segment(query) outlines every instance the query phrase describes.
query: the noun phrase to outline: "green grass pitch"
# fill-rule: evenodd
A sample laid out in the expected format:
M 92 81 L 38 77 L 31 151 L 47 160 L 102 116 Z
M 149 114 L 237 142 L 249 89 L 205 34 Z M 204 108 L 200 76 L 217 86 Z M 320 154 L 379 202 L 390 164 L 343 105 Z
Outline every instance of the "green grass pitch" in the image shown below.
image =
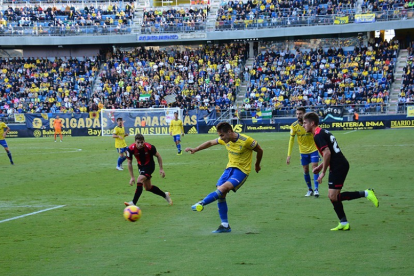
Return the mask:
M 413 211 L 413 160 L 414 152 L 413 129 L 394 130 L 334 131 L 338 144 L 352 165 L 343 191 L 351 191 L 375 188 L 381 206 L 377 208 L 364 198 L 343 203 L 352 228 L 350 232 L 333 232 L 328 229 L 337 225 L 338 221 L 327 195 L 327 176 L 321 186 L 319 199 L 304 197 L 306 191 L 296 140 L 290 166 L 285 164 L 289 133 L 267 133 L 249 134 L 257 140 L 264 150 L 261 173 L 256 174 L 253 170 L 246 183 L 236 194 L 230 193 L 228 197 L 229 220 L 233 233 L 211 234 L 220 223 L 215 202 L 199 213 L 191 211 L 190 206 L 215 189 L 215 184 L 226 166 L 227 154 L 223 147 L 217 146 L 192 155 L 185 153 L 178 157 L 171 136 L 146 136 L 147 141 L 155 145 L 163 158 L 166 178 L 161 179 L 156 168 L 152 182 L 163 190 L 170 191 L 175 204 L 170 207 L 164 199 L 144 191 L 138 204 L 143 212 L 142 218 L 133 224 L 122 217 L 123 202 L 132 200 L 135 187 L 130 187 L 128 170 L 116 171 L 117 155 L 112 137 L 87 137 L 65 138 L 63 143 L 54 143 L 52 138 L 30 139 L 8 139 L 9 147 L 13 154 L 15 165 L 11 166 L 4 150 L 0 150 L 0 275 L 248 275 L 414 275 L 414 267 L 411 262 L 414 250 Z M 182 140 L 183 147 L 193 147 L 218 136 L 212 135 L 187 135 Z M 127 142 L 132 144 L 133 138 L 128 136 Z

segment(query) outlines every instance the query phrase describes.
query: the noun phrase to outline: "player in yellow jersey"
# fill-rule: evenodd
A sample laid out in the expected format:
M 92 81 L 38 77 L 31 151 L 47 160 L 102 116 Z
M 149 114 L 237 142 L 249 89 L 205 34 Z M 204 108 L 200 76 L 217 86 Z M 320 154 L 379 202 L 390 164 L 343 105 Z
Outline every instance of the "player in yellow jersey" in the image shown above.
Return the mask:
M 170 126 L 169 129 L 170 135 L 172 135 L 178 151 L 177 155 L 181 155 L 182 154 L 181 147 L 181 143 L 180 145 L 181 139 L 181 135 L 184 136 L 184 132 L 183 123 L 178 117 L 178 112 L 174 112 L 174 120 L 171 120 Z
M 10 130 L 10 129 L 5 123 L 0 121 L 0 144 L 5 150 L 9 158 L 11 164 L 14 165 L 14 163 L 12 159 L 12 155 L 8 148 L 7 142 L 6 142 L 5 138 L 7 134 Z
M 311 180 L 309 172 L 309 164 L 312 163 L 312 170 L 318 166 L 319 159 L 319 155 L 313 137 L 310 133 L 306 132 L 302 125 L 303 125 L 303 117 L 306 112 L 305 108 L 299 107 L 296 111 L 296 116 L 298 120 L 291 125 L 290 138 L 289 142 L 287 158 L 286 162 L 289 166 L 291 157 L 291 152 L 293 147 L 295 135 L 298 137 L 299 151 L 301 155 L 301 161 L 303 168 L 305 181 L 308 187 L 308 191 L 305 196 L 308 197 L 314 195 L 315 197 L 319 197 L 318 184 L 318 180 L 319 174 L 314 174 L 314 191 L 312 188 Z
M 123 119 L 121 118 L 117 118 L 117 126 L 114 128 L 112 137 L 115 138 L 115 148 L 116 148 L 119 155 L 116 169 L 119 170 L 123 170 L 122 164 L 126 159 L 126 152 L 128 149 L 127 145 L 125 141 L 125 137 L 129 135 L 125 132 L 125 130 L 123 124 Z
M 206 205 L 218 200 L 218 208 L 221 224 L 217 230 L 212 233 L 220 233 L 231 232 L 227 214 L 228 210 L 226 199 L 226 195 L 232 190 L 235 192 L 244 184 L 251 170 L 251 166 L 254 150 L 256 154 L 255 170 L 257 173 L 261 170 L 260 163 L 264 152 L 255 139 L 248 136 L 234 132 L 231 125 L 226 122 L 221 122 L 216 127 L 219 138 L 213 140 L 207 141 L 195 148 L 186 148 L 185 151 L 193 154 L 198 151 L 206 149 L 219 144 L 225 146 L 228 152 L 229 161 L 224 172 L 216 184 L 217 190 L 209 194 L 201 201 L 192 206 L 192 211 L 202 211 Z

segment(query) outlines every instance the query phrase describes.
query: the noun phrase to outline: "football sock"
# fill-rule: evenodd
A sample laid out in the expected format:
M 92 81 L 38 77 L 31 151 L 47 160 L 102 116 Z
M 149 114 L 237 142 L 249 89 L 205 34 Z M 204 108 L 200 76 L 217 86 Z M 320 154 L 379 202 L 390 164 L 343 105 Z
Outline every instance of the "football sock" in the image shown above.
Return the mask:
M 143 183 L 137 183 L 137 188 L 135 192 L 135 194 L 133 200 L 134 205 L 136 205 L 136 204 L 138 201 L 142 193 L 143 189 Z
M 206 205 L 211 203 L 218 199 L 222 196 L 222 192 L 218 190 L 215 191 L 206 196 L 202 201 L 203 205 Z
M 228 215 L 227 217 L 228 207 L 225 198 L 221 198 L 219 199 L 218 200 L 218 210 L 219 214 L 222 224 L 224 227 L 228 227 Z
M 347 219 L 344 211 L 342 202 L 340 201 L 331 201 L 333 205 L 335 211 L 340 222 L 347 222 Z
M 151 189 L 149 191 L 164 198 L 166 197 L 165 193 L 156 186 L 152 185 Z
M 311 179 L 309 174 L 304 174 L 304 178 L 309 190 L 312 190 Z
M 9 152 L 11 151 L 7 152 L 8 157 L 11 163 L 12 161 L 13 163 L 11 152 Z
M 124 155 L 123 157 L 119 157 L 118 160 L 118 167 L 122 165 L 122 164 L 126 159 L 126 158 Z
M 181 144 L 178 144 L 177 146 L 178 152 L 181 152 Z
M 119 168 L 122 163 L 122 157 L 118 157 L 117 164 L 117 165 Z
M 358 191 L 354 192 L 343 192 L 338 195 L 338 199 L 339 201 L 350 200 L 357 199 L 363 197 L 365 197 L 365 191 Z
M 318 187 L 319 183 L 318 182 L 319 174 L 314 174 L 314 184 L 315 190 L 318 190 Z

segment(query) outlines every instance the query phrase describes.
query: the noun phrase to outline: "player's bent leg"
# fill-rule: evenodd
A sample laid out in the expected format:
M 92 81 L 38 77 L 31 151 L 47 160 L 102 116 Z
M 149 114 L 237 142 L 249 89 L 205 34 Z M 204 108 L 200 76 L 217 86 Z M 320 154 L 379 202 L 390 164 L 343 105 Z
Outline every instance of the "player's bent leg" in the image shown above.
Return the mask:
M 160 188 L 156 186 L 151 184 L 151 180 L 150 179 L 146 179 L 148 180 L 144 181 L 144 186 L 145 190 L 151 192 L 156 195 L 160 196 L 167 200 L 167 202 L 171 205 L 172 205 L 172 201 L 170 197 L 168 192 L 169 201 L 167 198 L 167 193 L 163 192 Z

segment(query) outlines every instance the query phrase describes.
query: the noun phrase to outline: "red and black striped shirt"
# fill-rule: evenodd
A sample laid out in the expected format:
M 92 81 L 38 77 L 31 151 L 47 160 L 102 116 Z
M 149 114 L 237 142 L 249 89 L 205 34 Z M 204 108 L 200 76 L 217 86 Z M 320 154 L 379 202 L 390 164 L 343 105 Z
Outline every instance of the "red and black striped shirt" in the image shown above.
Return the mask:
M 128 148 L 127 155 L 128 160 L 132 160 L 132 158 L 134 155 L 138 163 L 138 166 L 155 166 L 155 163 L 153 158 L 157 152 L 155 146 L 145 142 L 143 148 L 139 149 L 138 149 L 136 144 L 135 143 L 131 144 Z

